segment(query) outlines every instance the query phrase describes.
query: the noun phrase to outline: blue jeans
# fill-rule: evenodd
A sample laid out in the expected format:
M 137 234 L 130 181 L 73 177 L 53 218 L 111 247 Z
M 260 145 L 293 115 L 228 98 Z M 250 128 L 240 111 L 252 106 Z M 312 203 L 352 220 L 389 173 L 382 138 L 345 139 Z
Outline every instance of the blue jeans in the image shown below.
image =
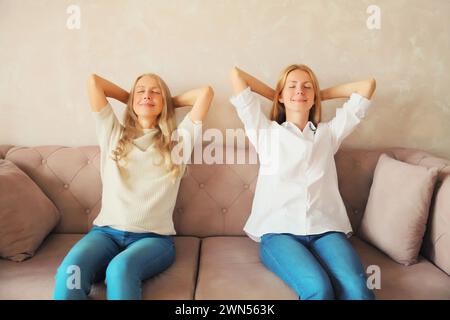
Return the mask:
M 260 257 L 264 265 L 278 276 L 295 291 L 298 297 L 303 300 L 310 299 L 314 300 L 323 299 L 327 300 L 338 299 L 364 300 L 375 299 L 373 292 L 367 287 L 365 271 L 357 254 L 344 234 L 339 232 L 328 232 L 323 234 L 306 236 L 300 236 L 284 233 L 280 234 L 272 233 L 263 235 L 260 245 Z
M 64 259 L 57 271 L 54 293 L 54 299 L 60 300 L 64 299 L 86 299 L 90 292 L 92 284 L 106 278 L 107 292 L 107 298 L 113 300 L 129 300 L 142 299 L 141 287 L 142 281 L 155 275 L 166 269 L 173 263 L 175 256 L 175 250 L 172 237 L 153 233 L 138 233 L 126 232 L 107 227 L 100 227 L 94 226 L 80 241 L 76 243 Z M 79 269 L 78 275 L 76 269 Z

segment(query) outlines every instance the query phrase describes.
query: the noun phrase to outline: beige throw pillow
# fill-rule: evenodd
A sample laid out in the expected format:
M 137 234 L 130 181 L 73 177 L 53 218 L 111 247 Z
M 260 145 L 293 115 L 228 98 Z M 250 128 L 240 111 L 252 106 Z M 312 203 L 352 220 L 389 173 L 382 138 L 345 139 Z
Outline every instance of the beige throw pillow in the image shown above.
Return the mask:
M 0 257 L 19 262 L 32 257 L 37 249 L 45 238 L 57 224 L 60 219 L 60 213 L 54 205 L 34 182 L 31 178 L 18 168 L 15 164 L 8 160 L 0 160 Z
M 375 171 L 366 208 L 358 233 L 360 237 L 378 248 L 400 264 L 409 265 L 416 263 L 426 227 L 429 213 L 429 208 L 438 171 L 437 168 L 427 168 L 406 163 L 393 159 L 383 153 L 379 158 Z

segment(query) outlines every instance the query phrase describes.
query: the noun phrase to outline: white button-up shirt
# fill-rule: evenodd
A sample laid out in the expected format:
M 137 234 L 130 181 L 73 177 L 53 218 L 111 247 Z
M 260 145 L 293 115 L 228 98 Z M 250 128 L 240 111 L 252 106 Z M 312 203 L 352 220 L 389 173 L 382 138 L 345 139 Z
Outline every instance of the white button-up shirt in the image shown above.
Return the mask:
M 318 123 L 317 128 L 309 121 L 302 132 L 294 123 L 286 122 L 280 125 L 275 121 L 270 121 L 261 110 L 259 97 L 248 88 L 230 99 L 243 123 L 248 137 L 258 154 L 260 167 L 251 213 L 244 228 L 249 237 L 258 242 L 263 234 L 270 233 L 289 233 L 297 235 L 310 235 L 333 231 L 343 232 L 349 236 L 353 231 L 342 199 L 339 192 L 337 175 L 334 156 L 344 138 L 349 135 L 365 115 L 371 102 L 357 93 L 353 93 L 343 106 L 336 110 L 336 115 L 331 121 Z

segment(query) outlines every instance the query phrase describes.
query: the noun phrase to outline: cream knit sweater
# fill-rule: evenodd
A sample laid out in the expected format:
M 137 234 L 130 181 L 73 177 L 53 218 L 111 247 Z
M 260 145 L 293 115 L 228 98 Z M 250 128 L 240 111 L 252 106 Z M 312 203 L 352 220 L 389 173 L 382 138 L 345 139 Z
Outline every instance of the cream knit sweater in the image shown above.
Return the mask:
M 172 216 L 182 175 L 187 165 L 182 165 L 181 173 L 174 183 L 171 175 L 165 168 L 154 163 L 160 159 L 160 154 L 153 146 L 153 138 L 158 129 L 144 129 L 144 134 L 133 141 L 133 146 L 127 155 L 128 163 L 125 170 L 121 169 L 111 157 L 112 150 L 114 150 L 120 137 L 123 127 L 117 119 L 109 103 L 99 112 L 93 112 L 96 125 L 96 131 L 101 153 L 100 172 L 103 186 L 102 193 L 102 205 L 101 210 L 93 223 L 98 226 L 109 226 L 119 230 L 139 233 L 152 232 L 165 235 L 172 235 L 176 234 L 174 227 Z M 177 127 L 177 132 L 184 128 L 183 133 L 189 133 L 191 139 L 189 155 L 192 151 L 194 144 L 200 135 L 202 122 L 192 122 L 189 112 Z

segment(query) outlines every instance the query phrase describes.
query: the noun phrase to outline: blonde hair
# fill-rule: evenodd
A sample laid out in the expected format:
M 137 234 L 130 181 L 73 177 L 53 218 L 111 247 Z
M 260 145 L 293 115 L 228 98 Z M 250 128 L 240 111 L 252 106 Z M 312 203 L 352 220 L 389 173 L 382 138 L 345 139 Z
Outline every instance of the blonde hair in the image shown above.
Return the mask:
M 133 108 L 135 88 L 137 83 L 142 77 L 147 76 L 151 77 L 156 80 L 160 87 L 163 99 L 163 105 L 162 112 L 156 117 L 156 128 L 158 131 L 154 137 L 155 142 L 154 146 L 161 156 L 161 160 L 157 165 L 164 165 L 167 170 L 173 175 L 173 182 L 180 173 L 180 166 L 173 163 L 171 157 L 171 152 L 175 144 L 171 139 L 172 133 L 176 128 L 175 115 L 175 110 L 169 88 L 163 80 L 157 74 L 147 73 L 137 77 L 130 92 L 127 104 L 123 131 L 116 147 L 112 152 L 111 157 L 123 172 L 128 162 L 127 155 L 130 150 L 132 140 L 138 137 L 139 131 L 138 126 L 140 127 L 137 116 Z
M 279 102 L 279 98 L 286 83 L 286 80 L 289 73 L 295 70 L 300 70 L 304 71 L 309 74 L 312 81 L 313 88 L 315 96 L 314 99 L 314 104 L 310 110 L 308 120 L 311 121 L 317 128 L 317 126 L 321 119 L 321 108 L 320 89 L 319 84 L 317 78 L 312 70 L 308 66 L 301 64 L 294 64 L 285 68 L 281 73 L 276 86 L 275 91 L 275 99 L 274 97 L 270 118 L 271 116 L 271 120 L 275 121 L 280 124 L 286 121 L 286 111 L 285 107 L 283 103 Z

